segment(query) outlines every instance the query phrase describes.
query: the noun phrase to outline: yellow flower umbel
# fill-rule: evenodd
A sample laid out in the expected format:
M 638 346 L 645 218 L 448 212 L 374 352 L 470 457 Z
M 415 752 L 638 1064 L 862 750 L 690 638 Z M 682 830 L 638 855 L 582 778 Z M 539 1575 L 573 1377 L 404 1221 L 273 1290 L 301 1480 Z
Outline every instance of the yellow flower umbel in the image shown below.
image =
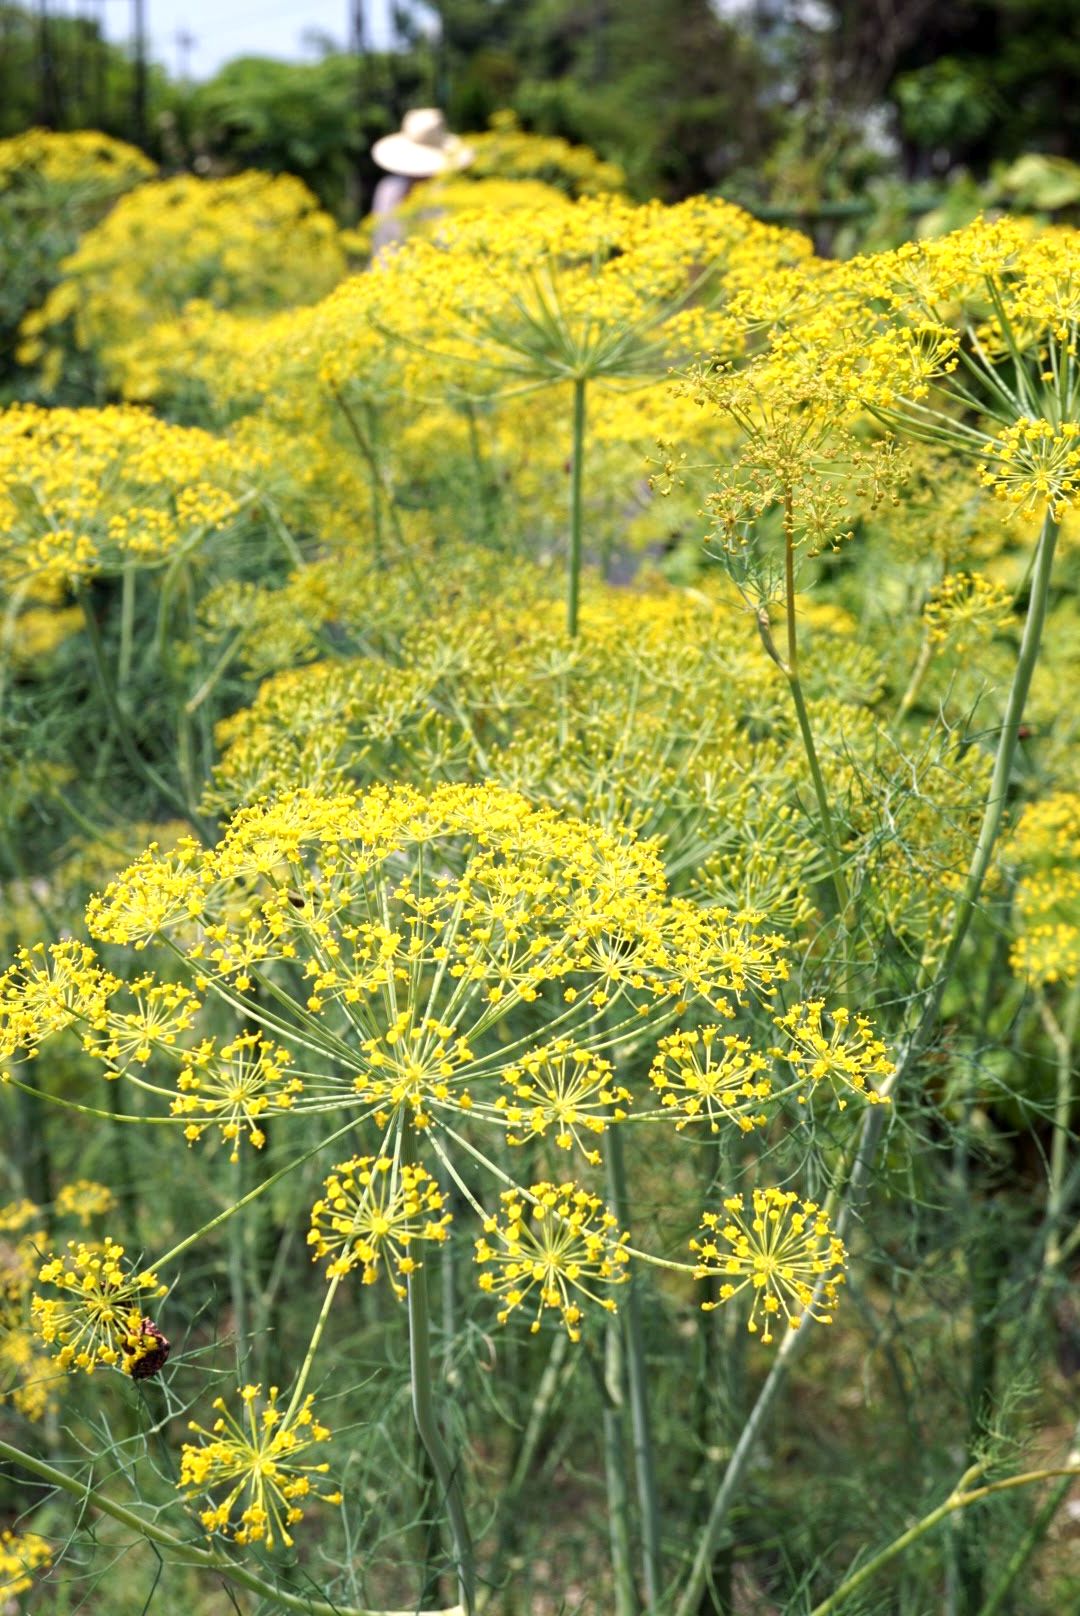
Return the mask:
M 824 1080 L 833 1088 L 840 1110 L 846 1108 L 845 1088 L 870 1104 L 889 1103 L 888 1096 L 880 1094 L 872 1083 L 875 1078 L 889 1079 L 895 1068 L 887 1057 L 885 1045 L 875 1036 L 869 1020 L 842 1007 L 827 1013 L 832 1029 L 827 1033 L 823 1024 L 824 1005 L 822 1001 L 809 1001 L 795 1006 L 785 1014 L 774 1018 L 777 1026 L 789 1036 L 790 1046 L 777 1048 L 773 1054 L 790 1065 L 797 1077 L 808 1080 L 810 1093 Z M 808 1094 L 801 1094 L 800 1102 L 805 1104 Z
M 302 1053 L 303 1071 L 293 1071 L 274 1044 L 274 1082 L 257 1095 L 294 1114 L 346 1110 L 384 1130 L 396 1116 L 437 1141 L 463 1120 L 482 1120 L 505 1136 L 502 1073 L 543 1066 L 554 1020 L 569 1047 L 605 1058 L 655 1017 L 665 1023 L 696 1000 L 729 1015 L 744 994 L 767 997 L 786 974 L 781 938 L 758 931 L 754 920 L 670 898 L 656 849 L 627 835 L 531 805 L 523 796 L 490 783 L 479 786 L 448 784 L 423 793 L 403 784 L 329 796 L 299 789 L 241 810 L 214 849 L 185 840 L 169 855 L 152 848 L 88 908 L 89 930 L 104 941 L 139 948 L 158 933 L 181 953 L 201 999 L 221 998 L 253 1027 L 265 1026 Z M 229 1100 L 228 1085 L 217 1078 L 210 1042 L 195 1025 L 187 1046 L 157 1044 L 153 1057 L 180 1067 L 178 1112 L 201 1128 L 203 1107 Z M 242 1108 L 227 1123 L 248 1127 Z
M 103 573 L 119 573 L 126 567 L 160 569 L 183 546 L 193 548 L 234 522 L 247 503 L 254 471 L 266 466 L 265 458 L 200 429 L 161 422 L 142 409 L 123 407 L 48 410 L 32 404 L 17 404 L 0 413 L 0 581 L 7 589 L 28 588 L 34 597 L 52 605 L 62 592 Z
M 602 160 L 588 146 L 572 145 L 560 137 L 527 132 L 521 128 L 515 112 L 501 109 L 492 115 L 488 132 L 468 134 L 465 138 L 474 155 L 469 167 L 462 172 L 462 181 L 469 186 L 494 177 L 504 180 L 521 181 L 527 179 L 542 181 L 572 195 L 586 195 L 622 191 L 626 177 L 618 165 Z
M 814 1202 L 799 1202 L 794 1192 L 772 1188 L 753 1190 L 750 1216 L 741 1195 L 724 1199 L 724 1214 L 704 1212 L 702 1219 L 702 1238 L 689 1242 L 698 1257 L 695 1278 L 720 1277 L 718 1299 L 702 1303 L 703 1310 L 710 1311 L 750 1287 L 753 1298 L 747 1328 L 767 1345 L 773 1341 L 772 1323 L 781 1316 L 795 1329 L 807 1318 L 830 1324 L 846 1257 L 842 1241 L 831 1232 L 825 1212 Z
M 966 651 L 1014 621 L 1013 596 L 1003 585 L 978 573 L 958 572 L 947 574 L 931 592 L 923 609 L 923 617 L 930 640 L 939 646 L 948 642 L 954 653 Z
M 33 1585 L 33 1572 L 46 1569 L 51 1563 L 53 1556 L 52 1549 L 44 1538 L 33 1532 L 16 1533 L 5 1529 L 0 1534 L 0 1601 L 5 1609 L 15 1608 L 8 1603 Z
M 75 1367 L 91 1374 L 99 1362 L 121 1367 L 130 1375 L 149 1346 L 144 1328 L 143 1305 L 148 1298 L 164 1296 L 166 1289 L 151 1271 L 133 1274 L 123 1266 L 124 1248 L 107 1238 L 102 1246 L 68 1242 L 66 1256 L 53 1256 L 40 1268 L 39 1281 L 55 1286 L 62 1294 L 60 1299 L 33 1295 L 31 1307 L 35 1327 L 46 1344 L 59 1346 L 58 1361 L 63 1369 Z
M 155 173 L 155 166 L 139 149 L 94 130 L 62 132 L 36 128 L 0 142 L 0 193 L 22 188 L 40 193 L 47 186 L 46 196 L 57 205 L 61 202 L 86 204 L 92 200 L 102 204 Z
M 324 1195 L 313 1205 L 308 1243 L 313 1247 L 313 1261 L 329 1256 L 328 1277 L 342 1276 L 359 1266 L 364 1284 L 376 1283 L 381 1266 L 399 1299 L 407 1293 L 401 1281 L 421 1265 L 412 1252 L 413 1244 L 422 1241 L 445 1242 L 453 1215 L 443 1211 L 444 1198 L 435 1180 L 422 1166 L 394 1163 L 391 1158 L 364 1156 L 337 1165 L 326 1181 Z
M 290 1072 L 291 1053 L 255 1031 L 247 1031 L 215 1050 L 212 1039 L 183 1054 L 183 1068 L 177 1080 L 179 1095 L 170 1103 L 173 1115 L 198 1117 L 183 1130 L 190 1143 L 200 1138 L 212 1120 L 231 1147 L 230 1162 L 239 1160 L 239 1141 L 245 1131 L 253 1147 L 261 1149 L 267 1136 L 259 1122 L 270 1114 L 291 1110 L 304 1084 Z
M 18 950 L 14 964 L 0 976 L 0 1060 L 20 1052 L 33 1059 L 40 1041 L 76 1023 L 83 1028 L 98 1027 L 108 997 L 120 984 L 96 963 L 92 948 L 71 939 L 51 945 L 47 950 L 44 944 Z
M 231 1536 L 240 1545 L 264 1541 L 268 1548 L 294 1544 L 289 1529 L 303 1518 L 303 1502 L 313 1497 L 340 1504 L 340 1493 L 319 1491 L 329 1464 L 304 1462 L 309 1450 L 329 1440 L 331 1432 L 315 1420 L 310 1394 L 295 1410 L 282 1411 L 278 1406 L 279 1389 L 271 1386 L 267 1400 L 260 1400 L 261 1386 L 248 1384 L 238 1392 L 244 1411 L 238 1420 L 220 1397 L 212 1404 L 218 1415 L 209 1431 L 192 1421 L 188 1427 L 202 1439 L 198 1444 L 183 1444 L 179 1487 L 190 1497 L 225 1486 L 228 1490 L 219 1502 L 200 1511 L 200 1519 L 206 1530 Z
M 119 202 L 102 222 L 87 232 L 64 263 L 62 281 L 23 323 L 21 353 L 28 362 L 40 357 L 69 320 L 76 347 L 96 354 L 114 388 L 133 400 L 151 397 L 160 381 L 152 337 L 157 321 L 171 327 L 193 307 L 255 314 L 325 296 L 345 272 L 345 259 L 336 226 L 297 177 L 253 171 L 218 179 L 181 175 L 143 185 Z
M 1006 851 L 1019 873 L 1013 908 L 1015 932 L 1010 958 L 1014 972 L 1046 989 L 1060 983 L 1070 986 L 1080 979 L 1080 793 L 1061 791 L 1026 806 Z
M 178 1038 L 193 1025 L 200 1003 L 185 985 L 169 981 L 156 983 L 151 976 L 142 976 L 125 984 L 125 991 L 134 1001 L 134 1010 L 124 1010 L 118 994 L 111 997 L 100 1019 L 101 1037 L 87 1041 L 88 1051 L 106 1063 L 106 1077 L 117 1078 L 135 1064 L 145 1067 L 157 1052 L 167 1053 L 177 1045 Z
M 597 1292 L 628 1280 L 627 1234 L 618 1234 L 614 1216 L 603 1208 L 600 1199 L 570 1181 L 558 1185 L 542 1182 L 533 1185 L 527 1195 L 516 1189 L 502 1193 L 503 1222 L 493 1217 L 486 1220 L 484 1237 L 476 1242 L 476 1260 L 483 1270 L 479 1280 L 480 1289 L 503 1299 L 498 1318 L 500 1325 L 532 1296 L 536 1309 L 530 1331 L 538 1332 L 545 1309 L 560 1313 L 571 1341 L 581 1340 L 582 1300 L 594 1302 L 610 1314 L 617 1310 L 613 1299 Z
M 803 323 L 795 344 L 777 343 L 782 352 L 792 346 L 838 397 L 846 395 L 853 412 L 864 407 L 895 431 L 979 462 L 983 482 L 1002 498 L 1025 511 L 1056 517 L 1077 495 L 1080 370 L 1076 364 L 1077 296 L 1072 232 L 1032 231 L 1027 222 L 1014 218 L 975 222 L 945 237 L 850 261 L 822 279 L 822 304 Z
M 117 1203 L 113 1191 L 106 1185 L 91 1180 L 81 1179 L 62 1185 L 56 1196 L 55 1209 L 59 1217 L 77 1217 L 83 1228 L 87 1228 L 94 1218 L 104 1216 L 114 1210 Z
M 602 1135 L 610 1122 L 624 1121 L 631 1098 L 630 1092 L 616 1081 L 611 1063 L 563 1038 L 524 1056 L 519 1063 L 503 1071 L 502 1080 L 513 1095 L 499 1095 L 493 1106 L 506 1118 L 508 1143 L 517 1145 L 553 1130 L 555 1144 L 566 1151 L 576 1144 L 590 1164 L 597 1165 L 601 1159 L 599 1151 L 584 1142 L 581 1134 Z
M 58 1380 L 55 1369 L 30 1325 L 27 1305 L 40 1261 L 39 1253 L 46 1239 L 42 1209 L 26 1198 L 0 1208 L 0 1404 L 11 1403 L 27 1420 L 40 1420 L 54 1404 Z
M 663 1106 L 679 1116 L 675 1127 L 681 1132 L 693 1123 L 705 1124 L 715 1134 L 729 1121 L 745 1133 L 767 1121 L 759 1107 L 772 1093 L 772 1083 L 766 1074 L 767 1058 L 753 1051 L 749 1042 L 714 1025 L 691 1031 L 679 1031 L 662 1039 L 649 1076 Z
M 981 481 L 998 497 L 1012 504 L 1017 511 L 1030 515 L 1039 515 L 1047 508 L 1055 518 L 1074 500 L 1080 485 L 1080 422 L 1069 420 L 1055 424 L 1043 419 L 1025 417 L 1005 428 L 988 446 L 981 469 Z

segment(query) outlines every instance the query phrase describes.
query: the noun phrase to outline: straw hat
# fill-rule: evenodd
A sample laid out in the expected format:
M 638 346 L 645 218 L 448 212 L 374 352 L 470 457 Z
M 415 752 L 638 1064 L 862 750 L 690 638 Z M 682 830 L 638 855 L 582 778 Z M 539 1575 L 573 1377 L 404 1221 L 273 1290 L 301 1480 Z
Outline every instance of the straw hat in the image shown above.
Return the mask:
M 466 167 L 473 159 L 475 153 L 447 129 L 443 113 L 434 107 L 407 111 L 400 131 L 377 140 L 372 149 L 372 157 L 376 164 L 391 173 L 408 178 L 428 178 L 444 171 Z

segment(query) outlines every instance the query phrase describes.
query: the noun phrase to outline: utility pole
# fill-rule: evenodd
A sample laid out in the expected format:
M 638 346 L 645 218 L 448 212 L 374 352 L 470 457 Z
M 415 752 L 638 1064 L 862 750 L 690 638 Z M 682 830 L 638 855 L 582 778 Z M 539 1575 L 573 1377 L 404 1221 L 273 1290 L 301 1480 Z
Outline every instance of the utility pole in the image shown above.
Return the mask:
M 347 182 L 347 208 L 352 221 L 360 219 L 363 205 L 364 172 L 363 165 L 364 153 L 363 149 L 367 104 L 366 40 L 363 0 L 350 0 L 349 19 L 349 48 L 354 60 L 354 100 L 356 124 L 356 147 Z
M 186 87 L 190 85 L 191 75 L 191 55 L 197 42 L 196 37 L 185 28 L 179 28 L 174 36 L 177 49 L 178 80 Z
M 48 0 L 38 0 L 37 14 L 38 32 L 39 107 L 38 114 L 41 127 L 56 129 L 59 125 L 59 102 L 55 62 L 52 51 L 52 33 L 48 10 Z
M 93 40 L 92 74 L 93 84 L 92 98 L 93 104 L 93 125 L 100 130 L 105 130 L 108 115 L 107 96 L 108 45 L 106 40 L 104 7 L 106 0 L 95 0 L 95 15 L 92 25 L 94 31 Z
M 145 0 L 133 0 L 133 48 L 134 68 L 132 86 L 132 107 L 133 137 L 136 144 L 145 149 L 148 137 L 147 118 L 147 45 Z
M 89 20 L 83 14 L 82 5 L 76 0 L 69 32 L 71 56 L 71 101 L 70 110 L 75 127 L 84 127 L 89 123 L 87 103 L 87 54 L 89 42 Z

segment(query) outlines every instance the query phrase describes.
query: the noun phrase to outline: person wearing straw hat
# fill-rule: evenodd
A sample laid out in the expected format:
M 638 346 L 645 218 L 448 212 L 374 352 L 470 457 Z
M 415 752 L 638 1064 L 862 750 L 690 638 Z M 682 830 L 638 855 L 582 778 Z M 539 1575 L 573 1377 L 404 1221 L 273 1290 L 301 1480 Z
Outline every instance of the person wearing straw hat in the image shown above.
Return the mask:
M 406 113 L 399 131 L 379 139 L 372 148 L 372 159 L 387 173 L 376 186 L 371 211 L 377 222 L 373 236 L 373 255 L 376 259 L 385 248 L 402 237 L 403 232 L 394 215 L 418 181 L 466 167 L 473 159 L 475 153 L 447 128 L 444 114 L 438 108 L 417 108 Z

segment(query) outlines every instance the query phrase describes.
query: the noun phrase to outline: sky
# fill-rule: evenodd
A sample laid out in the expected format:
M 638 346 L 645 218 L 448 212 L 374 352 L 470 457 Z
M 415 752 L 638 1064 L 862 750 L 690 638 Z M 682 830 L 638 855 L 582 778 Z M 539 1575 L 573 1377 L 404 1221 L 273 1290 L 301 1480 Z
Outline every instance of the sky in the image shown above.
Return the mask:
M 184 0 L 182 0 L 145 0 L 151 56 L 176 75 L 185 59 L 193 79 L 210 77 L 226 61 L 238 55 L 261 54 L 302 61 L 313 54 L 303 41 L 304 30 L 313 29 L 343 45 L 349 36 L 350 0 Z M 105 31 L 112 40 L 122 44 L 130 39 L 132 7 L 129 0 L 104 0 Z M 366 31 L 369 42 L 378 45 L 387 43 L 390 0 L 365 0 Z M 177 38 L 181 32 L 190 35 L 195 43 L 184 53 Z

